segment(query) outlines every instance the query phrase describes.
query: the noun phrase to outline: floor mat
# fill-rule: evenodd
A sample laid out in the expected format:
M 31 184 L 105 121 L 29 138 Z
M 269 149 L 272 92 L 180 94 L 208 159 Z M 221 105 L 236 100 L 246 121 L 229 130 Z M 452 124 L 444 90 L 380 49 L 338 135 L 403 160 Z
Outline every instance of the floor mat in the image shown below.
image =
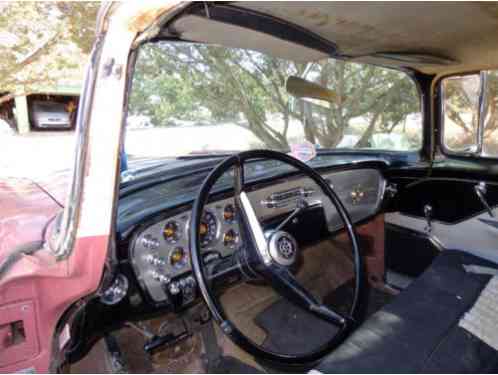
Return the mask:
M 354 280 L 350 280 L 339 287 L 327 295 L 324 299 L 324 304 L 332 307 L 339 312 L 343 314 L 347 314 L 350 308 L 350 305 L 354 291 Z M 365 313 L 367 318 L 379 310 L 385 305 L 389 303 L 395 296 L 391 294 L 369 286 L 367 297 L 367 309 Z
M 229 356 L 223 356 L 214 368 L 210 369 L 210 373 L 223 374 L 247 374 L 262 373 L 259 370 L 233 357 Z
M 386 282 L 387 284 L 400 290 L 404 290 L 405 289 L 413 282 L 415 278 L 402 274 L 395 272 L 391 270 L 387 270 L 386 273 Z
M 338 331 L 337 327 L 322 320 L 296 306 L 284 299 L 280 299 L 256 316 L 255 323 L 268 333 L 268 337 L 265 340 L 262 346 L 266 349 L 279 353 L 296 354 L 308 353 L 316 349 L 331 339 Z

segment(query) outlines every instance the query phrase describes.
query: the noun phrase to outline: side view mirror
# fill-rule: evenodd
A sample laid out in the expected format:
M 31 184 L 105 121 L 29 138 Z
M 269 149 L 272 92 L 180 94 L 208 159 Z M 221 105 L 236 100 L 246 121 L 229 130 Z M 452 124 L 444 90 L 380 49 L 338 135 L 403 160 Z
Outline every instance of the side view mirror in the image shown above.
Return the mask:
M 322 100 L 328 102 L 336 102 L 338 98 L 337 94 L 333 91 L 321 86 L 317 84 L 295 76 L 289 76 L 286 82 L 286 89 L 289 94 L 297 98 L 302 99 L 306 98 L 311 99 L 315 99 Z

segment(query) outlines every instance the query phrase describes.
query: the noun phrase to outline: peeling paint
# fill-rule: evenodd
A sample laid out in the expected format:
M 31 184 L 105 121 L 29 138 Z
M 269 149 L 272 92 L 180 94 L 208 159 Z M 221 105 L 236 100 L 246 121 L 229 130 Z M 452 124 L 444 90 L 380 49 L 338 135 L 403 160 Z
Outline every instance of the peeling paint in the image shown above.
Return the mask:
M 159 1 L 155 0 L 153 1 L 148 1 L 144 7 L 144 3 L 139 2 L 138 7 L 130 7 L 131 12 L 134 8 L 137 10 L 131 16 L 128 21 L 128 28 L 130 31 L 139 33 L 145 30 L 150 26 L 163 14 L 169 10 L 174 6 L 180 2 L 178 1 Z

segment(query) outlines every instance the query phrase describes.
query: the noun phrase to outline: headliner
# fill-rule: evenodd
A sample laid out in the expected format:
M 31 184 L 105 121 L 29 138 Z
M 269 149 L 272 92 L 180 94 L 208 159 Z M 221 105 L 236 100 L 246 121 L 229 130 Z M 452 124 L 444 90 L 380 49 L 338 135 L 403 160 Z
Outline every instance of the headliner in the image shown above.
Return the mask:
M 445 74 L 494 68 L 498 67 L 498 3 L 455 2 L 264 2 L 242 2 L 234 5 L 270 15 L 303 27 L 336 44 L 339 53 L 359 62 L 373 63 L 398 67 L 406 67 L 430 74 Z M 441 59 L 440 63 L 403 62 L 376 57 L 370 55 L 387 52 L 431 55 Z
M 333 56 L 353 61 L 409 69 L 428 74 L 443 75 L 498 68 L 498 3 L 456 2 L 232 2 L 231 6 L 268 15 L 309 31 L 336 46 Z M 188 40 L 258 49 L 277 56 L 293 57 L 297 60 L 314 60 L 325 57 L 327 53 L 306 47 L 246 28 L 215 21 L 204 16 L 192 15 L 176 19 L 172 26 L 176 36 Z M 216 7 L 216 3 L 209 3 L 210 8 Z

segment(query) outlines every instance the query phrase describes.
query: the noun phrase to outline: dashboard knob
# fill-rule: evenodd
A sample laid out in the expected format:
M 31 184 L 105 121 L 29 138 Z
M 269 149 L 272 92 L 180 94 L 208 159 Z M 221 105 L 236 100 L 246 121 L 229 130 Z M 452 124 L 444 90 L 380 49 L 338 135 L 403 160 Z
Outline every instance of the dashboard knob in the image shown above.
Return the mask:
M 173 295 L 177 295 L 180 291 L 180 287 L 177 282 L 172 282 L 169 286 L 169 292 Z
M 128 291 L 129 285 L 128 279 L 123 274 L 118 274 L 114 280 L 112 285 L 107 289 L 103 293 L 100 298 L 102 302 L 107 305 L 114 305 L 121 301 L 126 295 Z
M 186 280 L 186 284 L 191 287 L 195 287 L 196 285 L 196 281 L 194 277 L 193 276 L 189 276 Z

